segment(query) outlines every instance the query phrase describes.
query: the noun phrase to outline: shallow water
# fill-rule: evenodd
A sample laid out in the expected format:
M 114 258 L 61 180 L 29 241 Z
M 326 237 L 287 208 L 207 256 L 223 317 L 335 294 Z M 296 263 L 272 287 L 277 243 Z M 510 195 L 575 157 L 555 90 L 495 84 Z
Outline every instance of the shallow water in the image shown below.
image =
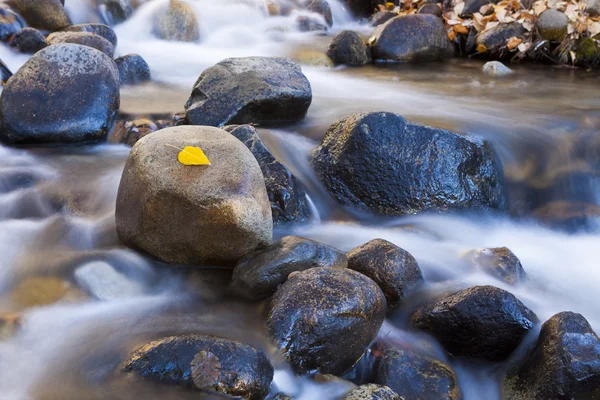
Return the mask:
M 599 205 L 598 167 L 600 99 L 597 95 L 600 76 L 595 72 L 545 66 L 515 66 L 516 74 L 505 80 L 491 80 L 480 75 L 480 60 L 455 60 L 447 64 L 410 66 L 381 65 L 358 68 L 302 67 L 312 84 L 314 101 L 304 122 L 280 129 L 259 129 L 263 140 L 306 186 L 316 214 L 311 223 L 278 230 L 278 236 L 294 232 L 347 250 L 377 237 L 390 240 L 413 254 L 424 271 L 431 293 L 489 283 L 510 290 L 543 320 L 560 311 L 569 310 L 582 313 L 600 331 L 600 310 L 596 305 L 600 274 L 596 261 L 600 240 L 597 218 L 576 233 L 553 230 L 531 215 L 534 209 L 553 200 L 576 200 Z M 198 273 L 166 267 L 119 246 L 114 227 L 114 205 L 121 172 L 129 149 L 118 144 L 62 149 L 0 149 L 0 247 L 3 261 L 0 273 L 0 312 L 23 312 L 22 327 L 15 336 L 0 343 L 0 399 L 155 399 L 189 399 L 191 394 L 126 380 L 115 373 L 124 355 L 138 344 L 169 334 L 200 331 L 238 337 L 267 349 L 255 306 L 224 299 L 219 289 L 228 277 L 228 271 L 213 269 Z M 317 181 L 308 160 L 327 128 L 337 119 L 353 112 L 396 111 L 410 120 L 483 136 L 494 144 L 502 160 L 510 191 L 510 215 L 424 215 L 384 220 L 337 206 Z M 153 0 L 140 7 L 129 21 L 116 28 L 119 38 L 117 54 L 139 53 L 149 62 L 155 80 L 150 84 L 122 89 L 122 112 L 130 115 L 167 114 L 182 111 L 193 84 L 202 70 L 226 57 L 258 55 L 297 55 L 299 49 L 324 50 L 335 32 L 349 27 L 368 34 L 369 28 L 351 19 L 339 2 L 333 0 L 335 25 L 326 37 L 296 31 L 294 17 L 266 17 L 257 1 L 190 1 L 199 16 L 203 38 L 200 44 L 164 42 L 151 36 L 151 19 L 168 1 Z M 71 284 L 69 300 L 41 307 L 15 294 L 20 283 L 33 276 L 56 277 L 72 282 L 74 269 L 82 263 L 101 260 L 143 284 L 145 294 L 103 302 L 84 299 Z M 531 280 L 518 288 L 508 287 L 491 277 L 468 269 L 458 257 L 472 248 L 508 246 L 520 259 Z M 293 378 L 281 360 L 273 358 L 277 369 L 274 387 L 303 399 L 334 399 L 345 388 Z M 466 400 L 500 398 L 494 368 L 470 368 L 448 359 L 455 366 Z M 386 322 L 380 334 L 416 344 L 423 337 L 410 332 L 401 315 Z M 77 23 L 87 18 L 86 0 L 67 0 L 67 8 Z M 0 57 L 14 70 L 28 59 L 0 46 Z

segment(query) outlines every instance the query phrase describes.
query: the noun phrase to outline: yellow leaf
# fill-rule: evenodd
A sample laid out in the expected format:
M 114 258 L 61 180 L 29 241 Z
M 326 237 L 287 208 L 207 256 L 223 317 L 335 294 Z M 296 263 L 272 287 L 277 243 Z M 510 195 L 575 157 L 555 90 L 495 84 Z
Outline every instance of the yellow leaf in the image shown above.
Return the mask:
M 481 44 L 479 44 L 476 49 L 477 52 L 479 53 L 483 53 L 487 51 L 487 47 L 485 45 Z
M 181 164 L 186 165 L 211 165 L 211 163 L 201 148 L 192 146 L 186 146 L 182 149 L 172 145 L 168 144 L 166 146 L 172 147 L 180 151 L 178 154 L 178 160 Z

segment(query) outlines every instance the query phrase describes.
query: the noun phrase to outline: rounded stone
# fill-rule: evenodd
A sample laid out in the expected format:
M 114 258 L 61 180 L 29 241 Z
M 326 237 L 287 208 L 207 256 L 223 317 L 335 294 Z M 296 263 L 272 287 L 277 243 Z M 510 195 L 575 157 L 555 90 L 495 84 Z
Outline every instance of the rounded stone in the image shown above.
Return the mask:
M 346 65 L 358 66 L 368 64 L 371 62 L 371 55 L 368 45 L 363 40 L 358 33 L 351 31 L 341 31 L 332 41 L 327 52 L 327 56 L 337 65 L 343 64 Z
M 86 32 L 95 34 L 101 36 L 110 42 L 116 49 L 118 41 L 115 31 L 110 27 L 104 24 L 96 23 L 87 23 L 83 24 L 72 25 L 63 29 L 62 32 Z
M 366 384 L 357 387 L 350 391 L 342 400 L 402 400 L 402 398 L 390 388 L 386 386 L 374 384 Z
M 120 80 L 122 85 L 132 85 L 151 80 L 151 75 L 150 68 L 146 61 L 139 55 L 135 54 L 130 54 L 117 58 L 115 61 L 119 70 Z
M 270 244 L 272 237 L 272 217 L 263 177 L 257 161 L 245 145 L 228 133 L 218 128 L 191 126 L 178 126 L 157 131 L 142 138 L 133 147 L 126 163 L 118 192 L 116 211 L 117 232 L 122 242 L 133 248 L 144 251 L 168 263 L 191 264 L 232 264 L 257 248 Z M 178 152 L 187 146 L 202 148 L 212 165 L 189 166 L 178 162 Z
M 114 48 L 112 44 L 102 36 L 87 32 L 54 32 L 46 38 L 49 45 L 64 43 L 70 43 L 84 45 L 97 49 L 112 58 L 114 54 Z
M 34 28 L 24 28 L 15 35 L 13 43 L 21 53 L 33 54 L 37 52 L 48 46 L 48 44 L 46 40 L 40 31 Z
M 9 0 L 8 4 L 16 10 L 27 22 L 31 27 L 52 32 L 60 30 L 72 24 L 62 3 L 60 0 Z
M 562 12 L 556 9 L 547 9 L 539 15 L 536 21 L 536 27 L 541 37 L 546 40 L 555 41 L 562 41 L 566 36 L 569 23 L 568 17 Z

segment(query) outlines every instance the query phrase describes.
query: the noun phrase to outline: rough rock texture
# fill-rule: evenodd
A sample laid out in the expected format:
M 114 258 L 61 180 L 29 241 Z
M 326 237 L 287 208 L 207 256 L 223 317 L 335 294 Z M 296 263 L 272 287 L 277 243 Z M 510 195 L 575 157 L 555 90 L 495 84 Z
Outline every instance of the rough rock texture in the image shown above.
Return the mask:
M 502 361 L 508 358 L 534 326 L 537 321 L 535 314 L 519 301 L 515 296 L 508 292 L 492 286 L 477 286 L 459 292 L 433 304 L 421 307 L 413 316 L 413 326 L 428 331 L 440 341 L 447 351 L 456 356 L 493 361 Z
M 507 76 L 513 73 L 513 71 L 502 63 L 498 61 L 490 61 L 485 63 L 482 68 L 482 72 L 487 75 L 496 77 Z
M 151 80 L 150 67 L 142 57 L 136 54 L 130 54 L 118 58 L 114 61 L 117 65 L 119 72 L 121 85 L 132 85 Z
M 580 314 L 569 312 L 562 312 L 555 315 L 543 324 L 537 343 L 528 359 L 505 379 L 503 387 L 504 397 L 509 400 L 529 399 L 534 400 L 591 400 L 600 398 L 600 340 L 586 319 Z
M 97 23 L 88 23 L 86 24 L 72 25 L 62 30 L 64 32 L 86 32 L 95 34 L 101 36 L 107 40 L 116 48 L 118 41 L 117 36 L 114 30 L 110 27 L 106 25 Z
M 520 283 L 526 280 L 527 276 L 522 266 L 520 261 L 514 253 L 509 249 L 505 247 L 493 248 L 473 250 L 466 254 L 464 258 L 468 262 L 487 273 L 511 285 Z
M 284 283 L 292 272 L 305 270 L 317 267 L 330 267 L 345 268 L 348 264 L 348 260 L 345 254 L 334 248 L 315 241 L 295 236 L 287 236 L 267 247 L 250 254 L 240 260 L 234 270 L 231 286 L 234 291 L 251 299 L 258 299 L 265 298 L 273 294 L 279 285 Z
M 199 26 L 194 11 L 188 4 L 178 0 L 171 0 L 169 7 L 166 13 L 158 18 L 155 29 L 155 33 L 159 38 L 171 41 L 180 41 L 191 42 L 199 40 L 200 36 Z
M 16 34 L 14 38 L 13 43 L 20 53 L 33 54 L 42 49 L 48 46 L 48 44 L 45 38 L 40 31 L 34 28 L 23 28 Z
M 9 81 L 0 98 L 0 108 L 2 124 L 0 131 L 0 140 L 5 143 L 28 144 L 90 141 L 104 139 L 118 111 L 120 103 L 118 70 L 113 60 L 101 52 L 90 47 L 74 44 L 57 44 L 46 48 L 34 54 Z
M 375 337 L 384 319 L 386 308 L 385 297 L 377 285 L 367 277 L 354 271 L 343 268 L 322 267 L 310 269 L 297 273 L 280 287 L 271 300 L 268 313 L 267 322 L 269 333 L 297 373 L 302 374 L 315 370 L 322 373 L 340 375 L 357 362 L 369 344 Z
M 374 384 L 366 384 L 358 387 L 350 391 L 342 400 L 402 400 L 402 398 L 390 388 L 386 386 Z
M 399 395 L 408 400 L 462 400 L 462 395 L 455 374 L 449 366 L 439 360 L 420 354 L 408 349 L 402 349 L 385 346 L 380 359 L 375 362 L 374 383 L 387 386 Z
M 264 353 L 249 345 L 228 339 L 205 335 L 185 335 L 169 337 L 153 341 L 137 350 L 123 366 L 123 371 L 130 372 L 142 377 L 166 383 L 242 397 L 251 400 L 263 400 L 269 392 L 274 372 L 272 366 Z
M 538 16 L 535 25 L 539 34 L 542 39 L 554 41 L 562 41 L 567 33 L 569 21 L 568 17 L 562 12 L 556 9 L 547 9 Z
M 348 252 L 348 267 L 367 276 L 377 283 L 386 297 L 388 307 L 396 307 L 401 301 L 410 291 L 424 282 L 423 276 L 417 262 L 411 254 L 390 242 L 382 239 L 375 239 Z
M 135 144 L 127 160 L 119 188 L 116 211 L 116 224 L 119 237 L 126 245 L 146 252 L 168 263 L 195 264 L 215 263 L 220 264 L 233 264 L 243 256 L 259 247 L 268 245 L 272 239 L 272 220 L 270 207 L 260 167 L 250 151 L 239 141 L 223 130 L 211 127 L 180 126 L 160 130 L 144 137 Z M 186 166 L 177 161 L 179 150 L 187 146 L 201 147 L 212 165 Z
M 416 14 L 396 17 L 377 27 L 369 41 L 372 48 L 372 56 L 374 60 L 383 60 L 403 62 L 421 62 L 440 61 L 454 55 L 454 49 L 447 35 L 446 28 L 440 18 L 429 14 Z
M 419 8 L 418 13 L 419 14 L 430 14 L 435 16 L 441 19 L 443 15 L 441 6 L 436 3 L 425 3 Z
M 47 37 L 47 41 L 50 45 L 62 43 L 70 43 L 84 45 L 97 49 L 112 58 L 114 54 L 114 48 L 112 44 L 102 36 L 86 32 L 54 32 Z
M 17 11 L 26 21 L 30 26 L 36 28 L 53 32 L 64 28 L 72 24 L 60 0 L 8 0 L 7 3 Z
M 287 58 L 249 57 L 247 58 L 232 58 L 224 60 L 204 71 L 195 84 L 190 98 L 185 106 L 187 120 L 190 124 L 216 126 L 251 123 L 261 124 L 290 122 L 302 119 L 305 115 L 312 100 L 312 93 L 309 81 L 303 74 L 298 64 Z
M 507 47 L 508 40 L 513 37 L 524 39 L 525 30 L 520 23 L 514 22 L 510 23 L 503 23 L 495 27 L 478 34 L 475 40 L 475 45 L 477 46 L 482 45 L 486 47 L 486 54 L 493 58 L 502 58 L 510 56 L 510 52 Z
M 364 41 L 359 34 L 353 31 L 342 31 L 333 39 L 327 51 L 327 56 L 337 65 L 343 64 L 347 65 L 358 66 L 371 63 L 371 56 L 369 46 Z
M 312 163 L 319 178 L 336 200 L 342 204 L 385 215 L 403 215 L 429 210 L 471 209 L 506 209 L 502 171 L 493 149 L 489 143 L 473 138 L 459 135 L 449 131 L 410 123 L 398 114 L 379 112 L 364 114 L 353 114 L 338 121 L 328 129 L 320 146 L 314 151 Z
M 256 128 L 251 125 L 236 126 L 223 127 L 248 147 L 260 165 L 264 178 L 268 196 L 271 203 L 272 216 L 274 224 L 280 224 L 292 222 L 303 222 L 308 220 L 310 216 L 310 209 L 304 188 L 300 181 L 282 164 L 277 160 L 263 143 L 258 134 Z

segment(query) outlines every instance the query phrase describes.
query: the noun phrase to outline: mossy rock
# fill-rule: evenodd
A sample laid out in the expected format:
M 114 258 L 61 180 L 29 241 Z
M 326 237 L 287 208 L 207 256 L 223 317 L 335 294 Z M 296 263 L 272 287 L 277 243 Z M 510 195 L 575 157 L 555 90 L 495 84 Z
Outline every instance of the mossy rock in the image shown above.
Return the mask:
M 577 44 L 576 49 L 576 65 L 587 68 L 600 68 L 600 46 L 596 40 L 588 37 L 589 38 L 580 38 Z

